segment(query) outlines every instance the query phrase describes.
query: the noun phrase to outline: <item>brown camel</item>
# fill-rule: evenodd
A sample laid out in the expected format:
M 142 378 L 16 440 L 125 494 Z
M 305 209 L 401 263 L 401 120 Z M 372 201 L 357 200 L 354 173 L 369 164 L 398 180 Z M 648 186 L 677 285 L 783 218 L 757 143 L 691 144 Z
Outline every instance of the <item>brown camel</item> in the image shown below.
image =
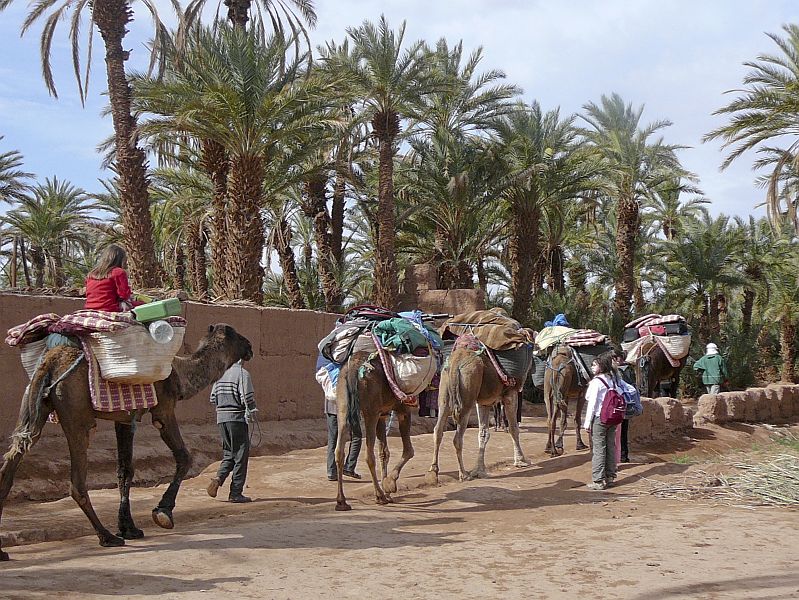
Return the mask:
M 659 394 L 659 386 L 661 382 L 668 380 L 671 384 L 670 389 L 671 397 L 676 397 L 680 375 L 687 358 L 682 358 L 678 367 L 673 367 L 659 345 L 655 344 L 645 354 L 635 361 L 634 369 L 638 390 L 642 396 L 653 398 Z
M 397 492 L 397 481 L 403 467 L 414 455 L 410 437 L 411 415 L 409 407 L 396 398 L 389 386 L 379 358 L 369 360 L 370 352 L 357 352 L 352 355 L 340 371 L 337 388 L 338 434 L 336 449 L 336 458 L 338 478 L 337 511 L 349 511 L 352 507 L 346 502 L 343 487 L 344 449 L 353 424 L 362 416 L 364 426 L 362 431 L 366 441 L 367 462 L 372 479 L 377 504 L 386 504 L 392 502 L 390 494 Z M 385 418 L 391 411 L 395 411 L 403 446 L 402 458 L 392 471 L 388 473 L 389 451 L 386 438 Z M 380 444 L 382 484 L 378 482 L 374 447 L 376 438 Z M 358 376 L 363 368 L 363 378 Z
M 548 441 L 545 449 L 552 457 L 564 454 L 563 439 L 568 419 L 568 402 L 572 399 L 576 400 L 575 428 L 576 432 L 576 450 L 582 450 L 587 447 L 581 437 L 581 418 L 585 400 L 586 386 L 580 385 L 576 366 L 568 345 L 560 344 L 553 351 L 547 361 L 547 365 L 544 377 L 544 397 L 548 418 Z M 555 433 L 558 417 L 560 417 L 560 435 L 555 440 Z
M 519 467 L 528 466 L 519 442 L 519 428 L 516 420 L 518 396 L 517 389 L 504 385 L 486 352 L 478 352 L 462 347 L 453 350 L 447 365 L 442 370 L 439 388 L 438 417 L 434 432 L 434 449 L 433 460 L 427 476 L 428 483 L 437 485 L 439 469 L 439 450 L 449 415 L 453 414 L 457 428 L 453 441 L 459 464 L 459 479 L 463 481 L 486 475 L 485 458 L 485 449 L 490 437 L 489 412 L 496 403 L 501 402 L 507 415 L 511 415 L 508 420 L 509 432 L 514 442 L 514 465 Z M 464 436 L 472 410 L 477 405 L 479 427 L 477 464 L 473 471 L 467 472 L 464 467 L 462 453 Z
M 11 437 L 12 442 L 0 468 L 0 517 L 16 471 L 24 455 L 38 440 L 49 414 L 54 410 L 68 442 L 71 462 L 71 495 L 92 523 L 102 546 L 111 547 L 124 545 L 126 539 L 143 538 L 143 532 L 136 527 L 130 512 L 129 493 L 134 474 L 133 463 L 133 441 L 135 426 L 134 414 L 127 412 L 98 412 L 92 409 L 88 384 L 88 369 L 81 350 L 70 346 L 59 346 L 47 351 L 34 374 L 23 398 L 17 425 Z M 193 396 L 216 380 L 235 362 L 252 358 L 252 348 L 250 342 L 225 323 L 211 326 L 195 352 L 187 357 L 174 357 L 169 378 L 156 383 L 158 404 L 150 410 L 152 422 L 173 454 L 176 464 L 175 476 L 152 513 L 154 523 L 170 530 L 174 525 L 172 513 L 182 480 L 190 468 L 191 458 L 182 439 L 175 415 L 176 402 Z M 115 421 L 118 457 L 118 481 L 120 496 L 118 519 L 119 532 L 116 536 L 103 526 L 92 507 L 87 489 L 87 451 L 91 432 L 98 418 Z M 9 560 L 8 554 L 0 549 L 0 560 Z

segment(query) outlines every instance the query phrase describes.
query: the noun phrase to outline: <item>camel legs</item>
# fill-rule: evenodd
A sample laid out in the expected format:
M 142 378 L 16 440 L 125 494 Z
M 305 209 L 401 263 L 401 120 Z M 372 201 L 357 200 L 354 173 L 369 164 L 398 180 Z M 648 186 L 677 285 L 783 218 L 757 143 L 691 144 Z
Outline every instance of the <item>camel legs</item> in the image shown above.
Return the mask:
M 130 489 L 134 475 L 133 456 L 133 443 L 136 426 L 135 421 L 129 424 L 117 422 L 115 424 L 117 447 L 118 470 L 117 471 L 120 502 L 118 516 L 118 536 L 127 539 L 138 539 L 144 536 L 143 531 L 136 526 L 130 511 Z
M 160 412 L 153 414 L 153 424 L 158 429 L 162 439 L 172 452 L 176 463 L 176 468 L 174 476 L 156 508 L 153 509 L 152 514 L 153 521 L 162 528 L 171 529 L 175 526 L 172 514 L 175 506 L 176 498 L 182 482 L 191 467 L 191 457 L 182 439 L 178 424 L 173 411 L 168 412 Z
M 2 459 L 2 464 L 0 467 L 0 520 L 2 517 L 3 507 L 6 499 L 12 487 L 15 474 L 21 462 L 24 455 L 38 440 L 42 429 L 47 419 L 50 410 L 45 409 L 40 412 L 30 428 L 32 434 L 30 444 L 26 447 L 13 444 L 6 455 Z M 9 555 L 0 548 L 0 561 L 5 561 L 9 560 Z M 30 393 L 30 389 L 27 389 L 26 394 Z
M 475 478 L 488 476 L 485 464 L 485 449 L 490 438 L 489 412 L 493 407 L 477 404 L 479 432 L 478 435 L 478 450 L 477 463 L 475 469 L 470 473 L 470 478 Z
M 447 427 L 448 420 L 450 413 L 450 409 L 446 402 L 442 400 L 443 394 L 439 394 L 438 414 L 436 424 L 434 430 L 434 442 L 433 459 L 429 470 L 426 476 L 426 482 L 431 485 L 438 485 L 439 461 L 439 456 L 440 448 L 444 433 Z
M 388 472 L 388 466 L 390 458 L 390 453 L 387 441 L 386 423 L 386 419 L 385 415 L 381 415 L 378 419 L 377 424 L 376 434 L 379 447 L 379 453 L 381 464 L 381 479 L 386 479 Z
M 337 471 L 337 484 L 338 490 L 335 511 L 347 511 L 351 510 L 351 506 L 347 502 L 343 490 L 343 472 L 345 457 L 345 447 L 346 441 L 345 434 L 348 430 L 349 426 L 345 415 L 338 419 L 338 431 L 337 442 L 335 452 Z M 370 431 L 366 428 L 365 433 L 368 441 L 370 433 L 374 437 L 374 431 Z M 371 468 L 373 480 L 375 480 L 375 475 Z
M 463 458 L 463 441 L 465 433 L 468 427 L 468 423 L 471 415 L 471 410 L 466 411 L 462 411 L 456 425 L 456 431 L 454 435 L 453 441 L 459 466 L 459 481 L 463 482 L 472 478 L 472 475 L 465 469 Z
M 575 418 L 576 444 L 576 450 L 582 450 L 587 448 L 583 441 L 581 434 L 581 426 L 583 409 L 585 404 L 585 396 L 581 393 L 580 393 L 577 400 Z
M 70 453 L 71 467 L 71 496 L 77 503 L 92 524 L 98 536 L 101 547 L 116 547 L 125 545 L 125 540 L 113 534 L 102 525 L 94 510 L 89 497 L 86 480 L 88 463 L 87 452 L 89 446 L 91 426 L 79 422 L 73 423 L 71 415 L 58 414 L 66 437 Z
M 376 470 L 375 442 L 377 435 L 378 417 L 364 415 L 364 419 L 367 456 L 366 455 L 367 463 L 371 475 L 375 493 L 376 503 L 381 505 L 389 503 L 390 501 L 386 494 L 380 486 Z M 385 435 L 385 429 L 382 434 Z
M 402 439 L 403 449 L 400 461 L 383 481 L 383 489 L 388 493 L 393 493 L 397 491 L 397 482 L 401 471 L 405 464 L 414 456 L 414 452 L 410 437 L 411 421 L 410 413 L 405 409 L 397 412 L 399 431 Z
M 517 405 L 519 401 L 519 394 L 514 390 L 510 390 L 504 394 L 501 401 L 506 415 L 509 415 L 508 422 L 509 432 L 512 438 L 514 447 L 514 466 L 519 467 L 525 467 L 530 465 L 526 459 L 521 448 L 519 438 L 519 426 L 516 418 L 517 412 Z

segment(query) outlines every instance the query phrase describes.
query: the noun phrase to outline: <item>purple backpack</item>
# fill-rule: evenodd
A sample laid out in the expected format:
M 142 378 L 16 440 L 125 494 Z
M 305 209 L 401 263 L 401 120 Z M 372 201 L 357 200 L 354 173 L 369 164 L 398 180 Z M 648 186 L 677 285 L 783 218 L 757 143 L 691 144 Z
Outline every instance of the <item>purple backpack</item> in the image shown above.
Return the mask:
M 626 407 L 626 401 L 621 393 L 616 390 L 614 385 L 612 389 L 601 376 L 599 379 L 607 389 L 603 401 L 600 413 L 600 421 L 602 425 L 608 427 L 620 424 L 625 419 Z

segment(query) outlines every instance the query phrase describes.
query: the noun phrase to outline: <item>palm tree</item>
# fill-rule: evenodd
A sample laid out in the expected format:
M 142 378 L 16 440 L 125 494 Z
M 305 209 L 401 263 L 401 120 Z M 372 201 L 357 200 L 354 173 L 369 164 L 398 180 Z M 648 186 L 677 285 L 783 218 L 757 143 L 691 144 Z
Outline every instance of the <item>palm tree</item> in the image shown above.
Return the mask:
M 148 197 L 147 163 L 145 153 L 138 145 L 135 133 L 136 120 L 131 109 L 131 92 L 124 65 L 130 53 L 123 49 L 123 41 L 134 13 L 131 0 L 96 0 L 92 2 L 67 0 L 43 0 L 34 4 L 22 26 L 23 35 L 38 20 L 45 19 L 40 44 L 43 77 L 49 94 L 58 97 L 51 67 L 51 50 L 56 27 L 61 21 L 69 20 L 73 63 L 81 103 L 85 102 L 88 87 L 92 42 L 95 25 L 104 42 L 109 104 L 113 122 L 115 142 L 115 170 L 118 175 L 124 231 L 129 257 L 130 276 L 134 285 L 149 287 L 159 285 L 161 272 L 156 260 L 152 238 L 153 234 Z M 150 13 L 155 26 L 155 36 L 151 45 L 152 55 L 151 68 L 155 65 L 167 35 L 166 29 L 162 24 L 154 3 L 146 0 L 142 3 Z M 82 69 L 79 43 L 83 12 L 89 9 L 91 25 L 88 29 L 88 51 L 85 62 L 86 70 Z M 8 7 L 13 0 L 0 0 L 0 12 Z
M 631 104 L 626 104 L 619 95 L 614 93 L 610 97 L 602 95 L 599 106 L 592 102 L 583 106 L 586 114 L 581 116 L 590 126 L 583 133 L 605 162 L 604 192 L 614 199 L 618 226 L 616 234 L 616 251 L 618 262 L 618 278 L 615 283 L 614 312 L 618 321 L 626 320 L 630 313 L 631 300 L 635 291 L 635 268 L 636 240 L 640 223 L 640 206 L 651 190 L 676 177 L 690 177 L 688 173 L 680 167 L 675 152 L 680 146 L 666 145 L 661 138 L 652 141 L 652 136 L 672 123 L 665 120 L 658 121 L 641 128 L 640 122 L 644 106 L 634 109 Z
M 325 127 L 333 123 L 324 110 L 337 82 L 302 78 L 301 61 L 287 58 L 288 42 L 276 34 L 263 41 L 257 36 L 224 24 L 219 24 L 212 29 L 196 30 L 187 42 L 185 50 L 170 61 L 163 79 L 139 74 L 133 78 L 137 109 L 156 116 L 142 124 L 142 133 L 156 137 L 177 134 L 218 143 L 229 157 L 226 255 L 224 280 L 228 299 L 241 298 L 260 303 L 262 275 L 260 265 L 264 244 L 264 227 L 260 212 L 264 201 L 264 186 L 267 173 L 274 173 L 278 164 L 283 173 L 292 174 L 292 164 L 302 164 L 299 155 L 315 148 L 311 141 L 321 137 Z
M 34 176 L 22 170 L 23 161 L 23 157 L 21 153 L 15 150 L 8 151 L 0 153 L 0 202 L 10 202 L 20 199 L 25 193 L 28 187 L 26 181 Z M 0 136 L 1 142 L 5 136 Z
M 646 210 L 645 217 L 659 225 L 664 237 L 668 240 L 673 240 L 681 230 L 685 222 L 700 217 L 706 212 L 704 205 L 711 203 L 708 199 L 701 197 L 694 197 L 684 202 L 680 199 L 682 194 L 687 193 L 702 194 L 699 190 L 684 179 L 678 177 L 664 182 L 650 191 L 649 195 L 643 200 L 643 206 Z
M 398 272 L 395 253 L 394 157 L 397 151 L 396 141 L 400 133 L 402 119 L 418 119 L 420 111 L 424 108 L 423 98 L 432 88 L 426 60 L 426 49 L 423 41 L 417 41 L 404 48 L 405 22 L 396 33 L 391 29 L 383 15 L 377 25 L 366 21 L 359 27 L 346 29 L 353 44 L 351 52 L 330 50 L 320 58 L 326 69 L 345 74 L 352 98 L 362 105 L 365 117 L 370 120 L 373 138 L 377 142 L 379 158 L 379 176 L 377 212 L 376 216 L 378 229 L 377 252 L 374 277 L 375 291 L 374 301 L 388 308 L 395 308 L 398 291 Z
M 782 196 L 778 185 L 785 170 L 799 171 L 799 78 L 799 25 L 789 24 L 783 26 L 786 38 L 769 32 L 768 37 L 776 44 L 781 54 L 760 54 L 755 61 L 748 61 L 743 64 L 751 69 L 743 79 L 744 89 L 732 90 L 740 95 L 713 114 L 728 116 L 729 122 L 705 135 L 704 141 L 722 139 L 722 149 L 729 151 L 722 165 L 723 170 L 749 150 L 771 153 L 769 160 L 754 163 L 756 168 L 773 165 L 766 200 L 772 223 L 779 226 L 782 214 L 790 214 L 795 228 L 799 233 L 799 219 L 796 196 L 786 198 Z M 771 148 L 766 144 L 786 141 L 788 148 Z
M 515 319 L 525 322 L 529 314 L 536 268 L 540 253 L 540 223 L 543 207 L 548 203 L 561 201 L 578 196 L 587 187 L 595 167 L 585 154 L 579 151 L 580 143 L 573 116 L 561 118 L 559 109 L 544 112 L 535 100 L 529 107 L 519 106 L 517 110 L 505 117 L 498 130 L 494 152 L 502 160 L 505 177 L 503 196 L 507 209 L 508 244 L 513 304 L 512 314 Z
M 780 356 L 782 360 L 780 373 L 782 382 L 795 382 L 796 342 L 797 321 L 799 323 L 799 287 L 796 274 L 799 266 L 795 249 L 789 261 L 783 261 L 769 272 L 769 298 L 767 308 L 763 315 L 765 319 L 778 323 L 779 328 Z
M 88 235 L 88 226 L 91 220 L 91 211 L 95 208 L 85 191 L 55 177 L 31 188 L 30 193 L 20 198 L 12 209 L 4 217 L 13 235 L 26 240 L 30 249 L 30 257 L 34 274 L 34 284 L 38 287 L 44 287 L 47 279 L 54 287 L 63 287 L 66 283 L 64 273 L 64 259 L 69 253 L 69 247 L 80 246 L 86 242 Z
M 722 215 L 715 219 L 705 216 L 697 223 L 688 227 L 682 236 L 663 242 L 666 272 L 669 276 L 667 294 L 670 306 L 689 305 L 691 314 L 699 320 L 700 336 L 705 343 L 719 336 L 719 296 L 725 288 L 744 284 L 746 279 L 737 271 L 736 258 L 738 250 L 738 240 L 734 232 L 730 229 L 728 217 Z
M 316 26 L 317 19 L 313 0 L 255 0 L 255 9 L 260 23 L 271 22 L 275 33 L 287 38 L 298 38 L 300 34 L 305 38 L 310 50 L 310 45 L 304 23 L 305 21 L 312 27 Z M 224 0 L 224 4 L 228 7 L 228 19 L 236 27 L 244 29 L 250 19 L 253 4 L 253 0 Z M 186 21 L 190 24 L 198 24 L 207 0 L 191 0 L 186 9 Z M 223 1 L 219 0 L 217 10 Z M 292 35 L 288 35 L 288 30 L 292 31 Z

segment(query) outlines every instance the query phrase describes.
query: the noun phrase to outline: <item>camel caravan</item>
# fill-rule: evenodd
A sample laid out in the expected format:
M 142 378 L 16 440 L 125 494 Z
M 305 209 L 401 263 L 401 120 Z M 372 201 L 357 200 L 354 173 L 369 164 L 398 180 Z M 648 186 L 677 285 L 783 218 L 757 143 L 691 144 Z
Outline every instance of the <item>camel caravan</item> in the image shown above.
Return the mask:
M 485 452 L 490 435 L 489 413 L 497 403 L 504 408 L 514 449 L 513 464 L 519 468 L 529 465 L 519 442 L 517 411 L 521 391 L 529 377 L 543 391 L 548 415 L 549 440 L 546 449 L 553 457 L 562 453 L 569 400 L 576 400 L 576 449 L 585 449 L 580 433 L 580 417 L 592 359 L 612 350 L 609 336 L 592 330 L 572 329 L 561 314 L 539 332 L 524 327 L 499 308 L 449 315 L 427 315 L 417 311 L 398 313 L 368 304 L 350 309 L 318 345 L 319 353 L 331 363 L 339 418 L 336 457 L 338 488 L 335 510 L 349 510 L 342 482 L 345 445 L 355 424 L 360 424 L 366 441 L 366 456 L 377 504 L 390 504 L 402 469 L 414 455 L 410 434 L 412 413 L 420 396 L 439 375 L 437 420 L 434 431 L 434 450 L 427 481 L 438 484 L 440 445 L 451 416 L 456 429 L 453 441 L 458 461 L 458 477 L 462 481 L 486 475 Z M 114 547 L 144 536 L 131 517 L 129 492 L 134 477 L 133 442 L 136 425 L 147 411 L 175 460 L 175 474 L 151 516 L 159 527 L 173 529 L 176 496 L 192 462 L 175 416 L 176 402 L 194 396 L 220 378 L 236 361 L 253 358 L 251 342 L 226 323 L 211 324 L 193 354 L 178 357 L 186 324 L 176 299 L 142 305 L 126 313 L 84 309 L 63 317 L 49 312 L 9 330 L 5 343 L 19 349 L 29 381 L 21 402 L 19 418 L 0 468 L 0 516 L 22 458 L 36 444 L 47 420 L 60 424 L 68 444 L 71 463 L 71 494 L 92 524 L 102 546 Z M 662 380 L 676 381 L 690 346 L 690 334 L 681 316 L 647 315 L 628 324 L 623 335 L 627 363 L 634 366 L 643 392 L 651 396 Z M 92 507 L 87 488 L 87 448 L 97 419 L 114 421 L 117 440 L 119 503 L 117 533 L 104 528 Z M 477 465 L 470 471 L 464 467 L 462 454 L 464 435 L 475 407 L 479 429 Z M 402 457 L 390 471 L 385 419 L 394 412 L 402 442 Z M 375 441 L 380 449 L 380 479 L 376 469 Z M 8 554 L 0 549 L 0 560 L 8 560 Z M 560 435 L 554 436 L 560 418 Z

